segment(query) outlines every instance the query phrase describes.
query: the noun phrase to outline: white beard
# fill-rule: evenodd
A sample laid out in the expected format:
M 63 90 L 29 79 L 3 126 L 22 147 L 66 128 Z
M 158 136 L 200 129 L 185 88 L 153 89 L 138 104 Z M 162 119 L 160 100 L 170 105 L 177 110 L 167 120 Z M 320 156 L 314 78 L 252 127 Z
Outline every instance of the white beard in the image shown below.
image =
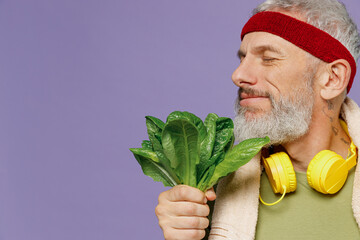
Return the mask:
M 272 108 L 270 113 L 263 112 L 263 115 L 253 117 L 247 119 L 245 115 L 246 111 L 253 111 L 254 108 L 241 107 L 239 103 L 239 96 L 237 97 L 235 105 L 234 133 L 236 141 L 240 142 L 249 138 L 258 138 L 267 136 L 271 139 L 269 145 L 276 145 L 294 141 L 307 133 L 311 121 L 314 102 L 314 94 L 311 86 L 311 78 L 314 76 L 307 76 L 303 81 L 309 81 L 304 88 L 295 90 L 285 97 L 280 95 L 280 101 L 275 101 L 273 95 L 266 93 L 271 102 Z M 264 111 L 259 108 L 256 110 Z

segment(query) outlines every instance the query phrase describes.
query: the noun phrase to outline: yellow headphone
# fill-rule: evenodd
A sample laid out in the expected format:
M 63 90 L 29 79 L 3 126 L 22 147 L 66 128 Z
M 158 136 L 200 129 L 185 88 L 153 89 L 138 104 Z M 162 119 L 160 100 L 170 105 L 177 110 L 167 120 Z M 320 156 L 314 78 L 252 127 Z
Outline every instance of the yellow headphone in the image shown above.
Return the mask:
M 307 174 L 307 179 L 310 186 L 321 193 L 328 194 L 333 194 L 339 191 L 346 181 L 348 175 L 348 171 L 356 165 L 357 155 L 357 149 L 353 142 L 351 142 L 347 159 L 345 160 L 338 154 L 329 150 L 324 150 L 315 155 L 315 156 L 308 165 Z M 283 193 L 283 196 L 276 202 L 272 204 L 265 204 L 260 196 L 260 199 L 265 205 L 273 205 L 281 201 L 285 194 L 296 190 L 296 179 L 295 172 L 290 159 L 288 155 L 282 151 L 271 155 L 267 158 L 263 158 L 264 167 L 274 193 Z M 345 122 L 341 120 L 341 124 L 345 131 L 348 133 L 347 127 Z

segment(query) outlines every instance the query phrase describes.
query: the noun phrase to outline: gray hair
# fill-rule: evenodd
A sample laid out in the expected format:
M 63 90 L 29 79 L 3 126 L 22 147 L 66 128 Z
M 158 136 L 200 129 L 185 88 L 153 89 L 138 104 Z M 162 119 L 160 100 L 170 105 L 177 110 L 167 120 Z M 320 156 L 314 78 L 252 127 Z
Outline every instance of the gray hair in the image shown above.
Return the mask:
M 344 4 L 336 0 L 267 0 L 252 11 L 254 14 L 265 11 L 271 11 L 282 10 L 299 13 L 302 17 L 306 18 L 306 22 L 326 32 L 342 43 L 349 51 L 357 62 L 360 55 L 360 36 L 356 25 L 349 15 Z

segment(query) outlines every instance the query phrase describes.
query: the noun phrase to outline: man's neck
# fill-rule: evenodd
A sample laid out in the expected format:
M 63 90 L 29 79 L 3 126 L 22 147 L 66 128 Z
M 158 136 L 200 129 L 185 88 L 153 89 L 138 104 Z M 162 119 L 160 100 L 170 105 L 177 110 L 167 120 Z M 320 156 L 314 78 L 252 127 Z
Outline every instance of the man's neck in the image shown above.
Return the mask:
M 282 145 L 286 150 L 292 161 L 295 171 L 306 172 L 310 162 L 316 154 L 323 150 L 330 150 L 335 152 L 340 155 L 345 159 L 347 158 L 348 151 L 351 141 L 345 131 L 340 124 L 339 114 L 335 112 L 330 108 L 324 108 L 319 111 L 315 111 L 319 114 L 314 114 L 308 133 L 296 140 Z

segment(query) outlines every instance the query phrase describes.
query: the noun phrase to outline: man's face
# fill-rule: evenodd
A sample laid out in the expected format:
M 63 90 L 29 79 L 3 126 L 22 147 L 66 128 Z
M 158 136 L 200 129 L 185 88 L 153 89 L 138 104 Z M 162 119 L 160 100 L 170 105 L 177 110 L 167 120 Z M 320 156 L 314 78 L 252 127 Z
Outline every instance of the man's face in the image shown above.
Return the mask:
M 239 66 L 234 72 L 232 76 L 232 80 L 239 88 L 239 95 L 236 103 L 235 134 L 239 141 L 253 137 L 260 137 L 269 136 L 273 144 L 282 143 L 293 140 L 303 135 L 307 132 L 311 119 L 314 96 L 311 84 L 316 72 L 309 64 L 309 58 L 307 53 L 291 43 L 279 37 L 269 33 L 263 32 L 256 32 L 245 35 L 239 51 L 239 55 L 241 62 Z

